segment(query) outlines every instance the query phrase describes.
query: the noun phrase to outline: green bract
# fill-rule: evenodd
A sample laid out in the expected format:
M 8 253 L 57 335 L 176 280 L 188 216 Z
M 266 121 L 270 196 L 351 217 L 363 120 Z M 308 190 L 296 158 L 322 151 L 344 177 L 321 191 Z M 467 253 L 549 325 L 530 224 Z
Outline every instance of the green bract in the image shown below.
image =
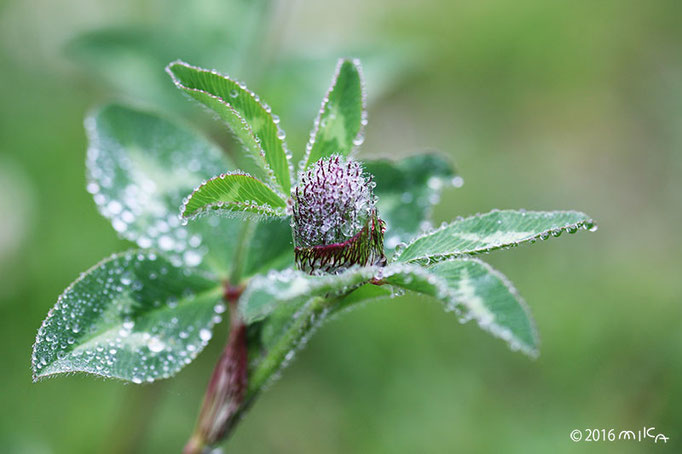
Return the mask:
M 32 366 L 35 379 L 62 373 L 83 372 L 139 383 L 172 376 L 195 357 L 212 337 L 212 328 L 229 310 L 231 338 L 212 381 L 234 389 L 209 390 L 200 422 L 187 453 L 218 442 L 262 388 L 276 374 L 315 328 L 330 316 L 359 303 L 414 292 L 438 300 L 462 321 L 474 320 L 484 330 L 506 341 L 512 349 L 534 356 L 539 352 L 537 335 L 526 304 L 506 277 L 473 255 L 597 227 L 586 214 L 575 211 L 540 212 L 504 210 L 462 218 L 433 230 L 428 217 L 442 189 L 463 184 L 447 160 L 436 154 L 414 156 L 398 161 L 353 161 L 367 122 L 363 76 L 357 60 L 342 59 L 315 122 L 297 175 L 284 139 L 285 135 L 270 107 L 241 83 L 226 76 L 176 61 L 166 68 L 178 88 L 213 111 L 223 120 L 258 167 L 253 176 L 235 168 L 220 148 L 192 130 L 150 113 L 112 104 L 99 109 L 85 119 L 89 143 L 87 158 L 88 187 L 99 209 L 122 237 L 135 243 L 139 249 L 114 255 L 84 273 L 62 293 L 40 328 L 34 345 Z M 326 266 L 329 256 L 344 266 Z

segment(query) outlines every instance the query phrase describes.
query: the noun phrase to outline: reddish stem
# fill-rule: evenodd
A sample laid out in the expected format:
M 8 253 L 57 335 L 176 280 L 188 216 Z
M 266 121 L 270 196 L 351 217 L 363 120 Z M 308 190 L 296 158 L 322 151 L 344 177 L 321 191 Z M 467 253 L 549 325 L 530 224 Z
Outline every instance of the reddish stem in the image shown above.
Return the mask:
M 248 357 L 246 327 L 238 313 L 237 302 L 244 288 L 225 284 L 224 300 L 230 305 L 230 331 L 227 344 L 214 370 L 205 395 L 196 429 L 193 435 L 183 450 L 183 454 L 200 454 L 205 448 L 217 444 L 229 431 L 237 421 L 240 407 L 243 403 L 248 381 Z

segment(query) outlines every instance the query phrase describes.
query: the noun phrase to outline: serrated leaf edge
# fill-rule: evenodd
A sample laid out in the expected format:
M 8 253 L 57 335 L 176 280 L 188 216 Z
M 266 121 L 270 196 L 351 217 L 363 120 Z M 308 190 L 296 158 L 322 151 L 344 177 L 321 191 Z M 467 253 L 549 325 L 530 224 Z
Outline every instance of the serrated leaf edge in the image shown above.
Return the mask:
M 206 213 L 213 212 L 218 209 L 225 208 L 230 212 L 243 212 L 266 216 L 281 217 L 286 215 L 286 199 L 281 196 L 271 185 L 258 179 L 247 173 L 238 171 L 232 171 L 223 173 L 203 182 L 197 187 L 192 192 L 189 196 L 184 199 L 180 211 L 180 215 L 183 220 L 193 220 Z M 255 180 L 262 184 L 275 193 L 282 200 L 282 207 L 273 207 L 269 204 L 265 204 L 238 202 L 216 202 L 204 205 L 189 214 L 186 214 L 188 204 L 194 195 L 211 182 L 219 179 L 223 179 L 230 175 L 237 175 L 247 177 Z M 241 207 L 240 209 L 231 209 L 230 206 Z
M 313 128 L 310 133 L 309 140 L 306 146 L 305 152 L 303 157 L 299 163 L 299 172 L 305 171 L 311 163 L 308 162 L 320 128 L 321 118 L 329 101 L 330 96 L 337 84 L 341 69 L 344 63 L 349 62 L 354 65 L 359 74 L 361 89 L 362 106 L 361 121 L 361 126 L 356 136 L 352 141 L 353 145 L 348 157 L 352 157 L 360 146 L 354 144 L 364 136 L 364 131 L 368 121 L 367 106 L 367 96 L 365 79 L 361 63 L 358 58 L 340 58 L 337 63 L 334 75 L 330 86 L 324 96 L 319 110 L 313 124 Z
M 279 271 L 272 271 L 265 275 L 258 275 L 253 277 L 241 297 L 238 310 L 249 324 L 265 318 L 268 314 L 260 314 L 248 317 L 244 310 L 253 293 L 265 289 L 274 280 L 279 280 L 293 278 L 300 278 L 308 281 L 308 293 L 313 294 L 342 278 L 348 273 L 348 277 L 358 281 L 345 286 L 338 291 L 330 290 L 329 296 L 337 296 L 351 291 L 373 279 L 379 268 L 374 266 L 360 267 L 356 266 L 348 269 L 339 274 L 313 275 L 291 268 Z M 294 294 L 290 299 L 302 296 L 302 294 Z M 312 298 L 320 295 L 313 295 L 309 298 Z M 280 303 L 287 300 L 281 300 Z
M 527 304 L 507 277 L 482 260 L 471 257 L 449 259 L 445 261 L 469 261 L 478 263 L 485 267 L 487 271 L 496 277 L 502 282 L 519 304 L 529 320 L 532 335 L 536 347 L 529 346 L 514 336 L 510 329 L 494 323 L 483 323 L 477 316 L 476 312 L 469 307 L 465 300 L 460 299 L 441 278 L 422 266 L 408 263 L 400 263 L 392 264 L 382 269 L 383 273 L 381 277 L 385 278 L 397 274 L 408 272 L 419 276 L 435 287 L 438 295 L 434 296 L 425 293 L 424 295 L 437 299 L 446 304 L 446 310 L 454 310 L 463 324 L 471 319 L 476 320 L 480 328 L 494 336 L 503 340 L 509 345 L 512 350 L 516 348 L 532 358 L 537 358 L 539 354 L 539 336 L 534 321 Z M 416 293 L 422 293 L 417 291 L 406 289 Z M 465 308 L 466 312 L 462 311 L 461 307 Z
M 228 216 L 232 213 L 237 217 L 241 219 L 250 219 L 258 221 L 264 221 L 271 218 L 282 217 L 288 216 L 284 209 L 275 209 L 268 205 L 249 204 L 237 202 L 215 202 L 204 206 L 194 211 L 191 215 L 183 217 L 183 220 L 191 221 L 202 217 L 208 214 L 219 212 Z
M 269 179 L 271 179 L 276 193 L 285 200 L 287 189 L 281 186 L 266 158 L 266 153 L 259 141 L 256 140 L 256 136 L 251 126 L 228 101 L 221 97 L 217 96 L 202 89 L 195 88 L 191 88 L 185 85 L 176 77 L 171 68 L 173 65 L 179 65 L 199 71 L 204 72 L 208 72 L 225 79 L 238 85 L 240 89 L 249 94 L 260 107 L 263 113 L 270 118 L 280 132 L 283 129 L 275 122 L 270 106 L 263 102 L 258 95 L 247 88 L 245 84 L 224 74 L 213 69 L 202 68 L 192 65 L 181 60 L 175 60 L 167 65 L 165 69 L 177 87 L 183 90 L 191 91 L 201 93 L 214 99 L 226 106 L 241 122 L 247 132 L 252 139 L 253 145 L 256 149 L 257 153 L 246 153 L 254 159 L 260 158 L 257 163 L 262 167 Z M 288 170 L 288 178 L 290 187 L 293 186 L 293 167 L 291 153 L 288 148 L 285 141 L 277 135 L 276 140 L 280 142 L 286 158 Z M 243 143 L 242 139 L 233 131 L 235 138 L 248 150 L 249 146 Z M 215 115 L 217 113 L 205 105 L 204 107 Z
M 34 363 L 35 350 L 40 333 L 44 330 L 47 322 L 53 315 L 53 311 L 62 300 L 74 287 L 98 268 L 118 258 L 141 254 L 155 254 L 160 256 L 164 256 L 162 252 L 154 249 L 130 249 L 130 250 L 114 253 L 102 259 L 98 262 L 79 274 L 78 278 L 71 282 L 66 288 L 58 297 L 56 302 L 49 310 L 38 330 L 35 341 L 32 347 L 31 367 L 32 379 L 34 383 L 59 375 L 68 375 L 82 373 L 109 379 L 119 380 L 128 383 L 132 383 L 132 381 L 122 377 L 107 375 L 93 371 L 76 370 L 65 372 L 55 372 L 36 376 Z M 204 270 L 196 268 L 191 268 L 194 272 L 209 280 L 213 280 L 216 278 Z M 203 347 L 191 353 L 190 361 L 194 359 L 203 351 Z M 172 375 L 158 377 L 162 379 L 170 378 Z M 216 283 L 216 288 L 221 288 L 220 283 Z M 91 336 L 92 339 L 97 336 Z M 180 369 L 185 368 L 183 365 Z M 211 328 L 216 325 L 214 323 Z
M 464 252 L 459 251 L 446 254 L 437 254 L 426 256 L 421 256 L 408 259 L 405 263 L 418 263 L 423 265 L 442 261 L 451 258 L 461 258 L 513 247 L 523 244 L 534 243 L 539 239 L 544 240 L 554 236 L 558 231 L 559 234 L 573 229 L 588 229 L 596 226 L 594 220 L 582 212 L 573 210 L 555 210 L 551 211 L 523 211 L 528 214 L 545 213 L 573 213 L 583 215 L 588 219 L 565 225 L 557 229 L 548 229 L 525 239 L 514 242 L 513 246 L 507 243 L 502 243 L 486 248 L 482 248 Z M 464 221 L 492 213 L 501 212 L 521 212 L 518 210 L 506 210 L 494 209 L 485 213 L 479 213 L 450 222 L 446 223 L 435 229 L 427 231 L 414 238 L 403 248 L 394 254 L 392 258 L 392 263 L 399 262 L 402 254 L 413 244 L 417 241 L 425 237 L 446 229 L 455 223 Z

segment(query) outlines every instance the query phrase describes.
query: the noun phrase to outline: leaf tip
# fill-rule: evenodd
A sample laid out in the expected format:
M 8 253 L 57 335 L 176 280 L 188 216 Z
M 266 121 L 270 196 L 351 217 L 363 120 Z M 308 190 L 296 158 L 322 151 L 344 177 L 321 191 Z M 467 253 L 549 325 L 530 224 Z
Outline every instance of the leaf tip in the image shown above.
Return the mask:
M 540 352 L 538 347 L 537 346 L 533 346 L 533 347 L 523 349 L 522 352 L 532 360 L 534 361 L 538 359 L 540 355 Z
M 179 59 L 178 59 L 171 62 L 165 67 L 165 71 L 171 78 L 174 84 L 179 88 L 184 88 L 183 84 L 178 77 L 175 71 L 176 67 L 192 68 L 191 65 Z
M 338 65 L 341 66 L 346 65 L 344 64 L 349 64 L 357 68 L 361 68 L 361 63 L 360 59 L 356 57 L 346 56 L 338 59 Z
M 189 67 L 190 65 L 186 62 L 180 59 L 177 59 L 167 64 L 166 68 L 165 66 L 165 71 L 169 73 L 172 73 L 174 65 L 175 66 L 180 66 Z

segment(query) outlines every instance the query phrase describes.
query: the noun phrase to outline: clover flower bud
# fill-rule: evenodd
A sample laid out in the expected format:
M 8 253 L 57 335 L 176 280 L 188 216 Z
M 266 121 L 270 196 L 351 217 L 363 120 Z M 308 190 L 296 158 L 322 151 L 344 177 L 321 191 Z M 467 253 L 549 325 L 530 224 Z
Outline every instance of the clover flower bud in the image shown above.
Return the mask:
M 296 261 L 299 268 L 310 273 L 328 273 L 339 272 L 353 265 L 381 265 L 385 263 L 383 248 L 383 233 L 386 225 L 378 218 L 373 191 L 375 185 L 371 176 L 364 173 L 360 163 L 351 159 L 346 160 L 335 155 L 318 161 L 313 167 L 299 175 L 299 184 L 292 192 L 292 222 Z

